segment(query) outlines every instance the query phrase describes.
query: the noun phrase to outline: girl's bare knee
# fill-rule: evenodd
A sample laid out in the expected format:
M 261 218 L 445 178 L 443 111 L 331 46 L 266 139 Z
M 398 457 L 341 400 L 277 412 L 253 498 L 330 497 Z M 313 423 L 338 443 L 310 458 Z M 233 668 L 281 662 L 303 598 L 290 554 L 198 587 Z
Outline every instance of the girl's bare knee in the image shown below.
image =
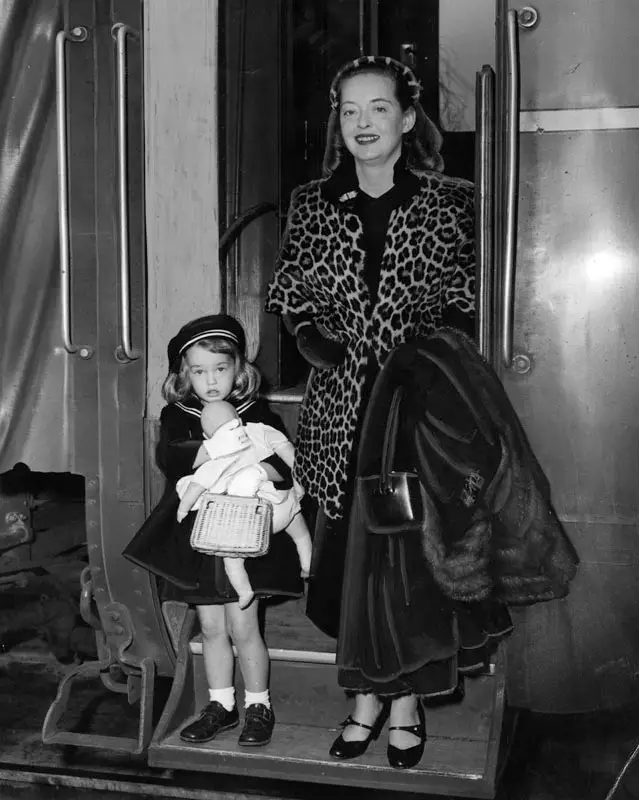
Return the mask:
M 208 641 L 213 641 L 222 638 L 228 638 L 228 633 L 226 625 L 226 621 L 223 606 L 200 606 L 198 609 L 198 614 L 202 636 Z
M 241 647 L 243 643 L 249 642 L 260 636 L 259 626 L 256 608 L 257 604 L 254 604 L 248 608 L 242 611 L 239 607 L 233 608 L 229 607 L 227 615 L 227 629 L 235 646 Z

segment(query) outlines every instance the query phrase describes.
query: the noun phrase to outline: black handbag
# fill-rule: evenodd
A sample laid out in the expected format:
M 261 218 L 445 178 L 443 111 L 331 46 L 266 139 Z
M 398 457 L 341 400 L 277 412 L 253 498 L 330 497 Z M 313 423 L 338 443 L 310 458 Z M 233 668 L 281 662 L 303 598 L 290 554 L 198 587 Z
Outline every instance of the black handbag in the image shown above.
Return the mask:
M 417 473 L 413 472 L 400 472 L 392 470 L 399 422 L 399 412 L 402 390 L 398 387 L 394 393 L 391 402 L 384 435 L 381 460 L 380 474 L 357 477 L 356 489 L 365 528 L 373 534 L 397 534 L 421 530 L 427 500 L 424 488 Z

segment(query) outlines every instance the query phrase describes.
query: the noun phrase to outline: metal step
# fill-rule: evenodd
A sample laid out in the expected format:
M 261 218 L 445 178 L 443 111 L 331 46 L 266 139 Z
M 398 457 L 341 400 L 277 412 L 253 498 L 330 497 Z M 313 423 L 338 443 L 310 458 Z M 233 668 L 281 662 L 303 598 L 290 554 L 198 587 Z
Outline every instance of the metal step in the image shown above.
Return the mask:
M 190 745 L 179 740 L 179 731 L 194 718 L 208 699 L 202 658 L 185 622 L 173 690 L 149 748 L 149 764 L 154 767 L 211 772 L 259 777 L 461 797 L 494 798 L 500 761 L 499 753 L 504 707 L 505 685 L 502 654 L 497 660 L 493 674 L 467 680 L 466 697 L 461 703 L 427 709 L 428 739 L 422 761 L 414 770 L 396 771 L 387 764 L 385 732 L 360 759 L 339 763 L 329 757 L 328 751 L 350 709 L 349 701 L 337 684 L 336 668 L 333 664 L 293 660 L 272 661 L 271 696 L 277 722 L 271 744 L 260 748 L 242 748 L 237 743 L 240 728 L 221 735 L 214 741 L 201 745 Z M 238 669 L 237 692 L 241 699 L 243 690 Z

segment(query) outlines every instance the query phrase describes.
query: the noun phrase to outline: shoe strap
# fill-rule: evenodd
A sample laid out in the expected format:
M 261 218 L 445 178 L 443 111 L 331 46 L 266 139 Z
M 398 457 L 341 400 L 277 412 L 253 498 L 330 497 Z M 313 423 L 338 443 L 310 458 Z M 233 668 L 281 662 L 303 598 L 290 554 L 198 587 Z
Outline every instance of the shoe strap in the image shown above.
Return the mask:
M 374 726 L 365 724 L 357 721 L 350 715 L 341 723 L 341 727 L 344 728 L 350 725 L 358 726 L 368 730 L 372 730 Z
M 395 730 L 404 731 L 412 734 L 416 736 L 421 738 L 423 736 L 424 728 L 422 724 L 418 722 L 418 724 L 407 726 L 389 726 L 389 732 Z

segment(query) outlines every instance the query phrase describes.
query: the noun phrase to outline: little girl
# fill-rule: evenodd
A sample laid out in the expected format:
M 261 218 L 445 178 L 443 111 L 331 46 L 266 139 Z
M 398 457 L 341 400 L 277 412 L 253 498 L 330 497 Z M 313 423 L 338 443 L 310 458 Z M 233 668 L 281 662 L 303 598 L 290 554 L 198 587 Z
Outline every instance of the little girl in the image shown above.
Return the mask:
M 244 427 L 233 405 L 223 400 L 206 404 L 201 414 L 201 424 L 206 438 L 203 444 L 210 458 L 190 476 L 181 478 L 175 488 L 181 500 L 176 516 L 180 522 L 190 511 L 199 509 L 201 495 L 207 490 L 215 494 L 226 494 L 245 497 L 259 497 L 270 502 L 273 508 L 272 532 L 286 531 L 292 538 L 298 551 L 302 577 L 309 577 L 312 546 L 310 534 L 301 512 L 300 501 L 303 491 L 297 482 L 290 490 L 277 490 L 260 461 L 277 453 L 285 461 L 289 468 L 293 469 L 294 447 L 281 431 L 262 423 L 247 423 Z M 255 596 L 242 557 L 223 557 L 225 571 L 239 598 L 239 607 L 245 609 Z
M 168 345 L 169 372 L 162 388 L 167 404 L 162 410 L 158 462 L 167 479 L 166 493 L 126 549 L 123 555 L 184 590 L 184 600 L 196 605 L 202 633 L 204 663 L 209 689 L 209 701 L 198 719 L 181 731 L 181 739 L 191 743 L 204 743 L 239 724 L 233 681 L 234 660 L 232 642 L 235 646 L 246 690 L 244 724 L 238 744 L 248 746 L 265 745 L 270 741 L 275 721 L 268 690 L 269 656 L 258 626 L 258 603 L 240 609 L 238 597 L 225 571 L 222 558 L 200 554 L 191 548 L 189 540 L 195 512 L 178 521 L 176 482 L 206 462 L 210 456 L 203 444 L 202 411 L 208 404 L 225 400 L 234 406 L 242 422 L 263 423 L 281 429 L 281 422 L 257 396 L 260 379 L 258 371 L 245 357 L 245 333 L 237 320 L 225 314 L 202 317 L 185 325 Z M 276 595 L 299 597 L 304 591 L 296 545 L 289 536 L 272 536 L 269 550 L 263 557 L 247 559 L 246 569 L 256 597 Z M 291 469 L 276 453 L 260 463 L 277 490 L 293 487 Z

